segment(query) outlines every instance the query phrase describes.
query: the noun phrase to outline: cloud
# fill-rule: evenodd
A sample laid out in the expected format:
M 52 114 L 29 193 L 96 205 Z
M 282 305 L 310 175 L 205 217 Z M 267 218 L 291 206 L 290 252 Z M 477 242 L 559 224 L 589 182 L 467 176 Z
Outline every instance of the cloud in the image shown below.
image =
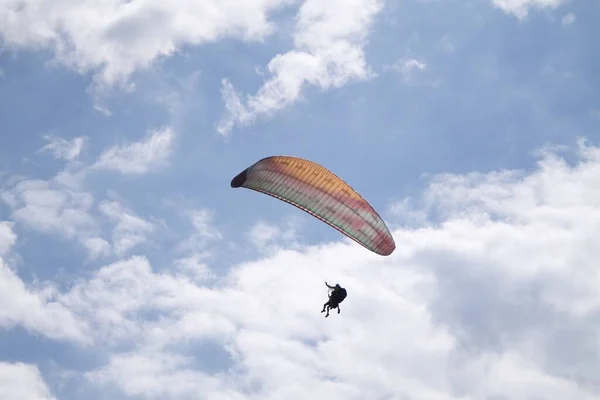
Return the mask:
M 213 226 L 214 214 L 212 211 L 204 209 L 196 210 L 188 211 L 187 215 L 188 214 L 195 229 L 197 237 L 213 239 L 219 239 L 222 237 L 218 230 Z
M 572 25 L 575 21 L 576 20 L 576 16 L 572 13 L 567 13 L 561 20 L 561 25 L 566 26 Z
M 170 128 L 154 131 L 148 134 L 144 140 L 137 142 L 118 145 L 112 147 L 102 153 L 98 161 L 90 168 L 97 169 L 115 170 L 125 174 L 142 174 L 147 172 L 156 165 L 166 162 L 171 153 L 175 135 L 174 131 Z
M 396 202 L 390 206 L 389 210 L 395 221 L 399 221 L 401 225 L 406 227 L 411 226 L 417 227 L 426 225 L 428 222 L 428 213 L 418 206 L 414 204 L 414 200 L 410 198 L 406 198 L 401 201 Z
M 535 8 L 541 9 L 546 8 L 556 8 L 562 4 L 566 3 L 567 0 L 491 0 L 492 4 L 507 13 L 513 15 L 519 19 L 523 19 L 527 17 L 530 9 Z
M 104 239 L 100 237 L 90 237 L 82 240 L 82 243 L 88 251 L 90 260 L 96 259 L 102 256 L 107 256 L 111 254 L 111 246 L 109 242 Z
M 270 241 L 276 238 L 281 231 L 275 226 L 262 222 L 257 222 L 252 228 L 249 235 L 251 240 L 255 245 L 259 247 L 263 247 Z
M 2 199 L 13 209 L 12 217 L 18 222 L 45 233 L 58 233 L 68 238 L 72 238 L 93 233 L 96 227 L 94 219 L 91 214 L 94 201 L 93 196 L 89 193 L 72 190 L 53 181 L 35 180 L 21 180 L 11 188 L 2 192 Z
M 101 84 L 111 85 L 119 83 L 124 84 L 135 71 L 148 68 L 156 61 L 181 51 L 186 46 L 195 46 L 216 41 L 223 38 L 236 38 L 255 41 L 261 40 L 272 32 L 274 27 L 267 17 L 269 13 L 289 3 L 289 0 L 253 0 L 240 3 L 233 0 L 210 0 L 194 1 L 186 0 L 173 3 L 167 3 L 155 0 L 141 2 L 124 2 L 117 0 L 98 2 L 87 0 L 74 5 L 68 0 L 17 1 L 5 0 L 0 11 L 0 31 L 6 44 L 13 47 L 30 49 L 49 48 L 54 50 L 57 62 L 83 72 L 94 72 L 96 81 Z
M 56 291 L 52 286 L 48 286 L 40 288 L 28 288 L 10 267 L 0 258 L 0 304 L 0 327 L 6 329 L 19 325 L 32 332 L 41 334 L 49 338 L 61 340 L 70 340 L 85 344 L 89 342 L 86 332 L 86 325 L 77 319 L 72 312 L 59 303 L 55 301 Z
M 102 237 L 102 226 L 97 220 L 96 201 L 91 193 L 83 190 L 84 182 L 86 175 L 86 168 L 73 171 L 68 169 L 60 171 L 57 175 L 47 180 L 40 180 L 16 177 L 8 182 L 12 184 L 0 188 L 0 198 L 11 210 L 11 216 L 14 221 L 10 225 L 20 224 L 42 233 L 75 241 L 87 249 L 90 261 L 109 254 L 110 246 Z
M 224 236 L 214 224 L 215 214 L 212 210 L 206 209 L 194 209 L 183 212 L 193 227 L 192 234 L 187 233 L 186 238 L 177 247 L 177 259 L 173 260 L 176 271 L 195 281 L 202 282 L 214 279 L 216 276 L 207 264 L 207 260 L 214 256 L 214 249 L 212 245 L 221 240 Z
M 363 48 L 373 20 L 383 7 L 383 2 L 379 0 L 337 0 L 325 2 L 317 0 L 306 0 L 299 9 L 294 37 L 295 48 L 286 53 L 277 55 L 269 62 L 268 67 L 271 76 L 254 96 L 248 96 L 243 102 L 227 79 L 222 82 L 222 92 L 226 107 L 227 113 L 218 125 L 217 131 L 226 136 L 236 124 L 245 125 L 252 123 L 257 116 L 264 115 L 269 116 L 299 99 L 305 85 L 313 85 L 323 89 L 339 88 L 351 81 L 368 79 L 374 75 L 367 64 Z
M 146 278 L 150 267 L 148 261 L 141 257 L 133 257 L 127 260 L 119 261 L 104 267 L 97 271 L 89 281 L 82 281 L 75 284 L 70 291 L 60 296 L 60 303 L 87 321 L 93 329 L 91 331 L 94 339 L 98 345 L 109 343 L 118 339 L 126 342 L 135 339 L 142 327 L 134 317 L 136 311 L 152 307 L 154 291 L 160 291 L 160 287 L 156 286 Z
M 13 230 L 14 223 L 6 221 L 0 221 L 0 257 L 4 256 L 13 246 L 16 243 L 17 237 Z
M 71 165 L 48 180 L 40 180 L 15 177 L 0 192 L 0 199 L 11 208 L 11 217 L 18 223 L 47 234 L 58 234 L 65 238 L 74 240 L 87 249 L 89 260 L 113 254 L 120 256 L 147 240 L 147 236 L 155 230 L 153 224 L 139 217 L 116 202 L 106 201 L 98 203 L 91 192 L 85 191 L 86 179 L 92 171 L 106 169 L 119 171 L 125 174 L 142 174 L 165 162 L 171 153 L 175 133 L 169 128 L 152 132 L 143 141 L 114 146 L 102 153 L 97 162 L 91 165 Z M 53 138 L 48 148 L 57 152 L 58 156 L 72 161 L 76 158 L 82 143 L 77 141 L 67 142 L 60 139 Z M 115 225 L 112 229 L 112 246 L 103 236 L 104 225 L 98 219 L 98 210 Z
M 216 275 L 205 261 L 213 255 L 210 251 L 200 251 L 187 256 L 176 259 L 173 263 L 173 270 L 187 277 L 195 282 L 202 283 L 215 279 Z
M 412 58 L 403 58 L 395 63 L 390 69 L 394 70 L 398 72 L 403 76 L 403 80 L 407 82 L 411 80 L 413 72 L 416 70 L 420 71 L 424 71 L 427 67 L 426 63 L 422 61 Z
M 115 253 L 120 256 L 131 249 L 147 240 L 147 236 L 154 231 L 154 226 L 149 222 L 135 215 L 133 211 L 125 209 L 122 205 L 114 201 L 106 201 L 101 203 L 98 207 L 100 211 L 116 224 L 113 230 L 113 248 Z M 94 242 L 89 243 L 95 251 L 99 250 L 103 251 L 105 248 L 105 243 L 94 239 Z
M 405 397 L 441 399 L 502 397 L 511 398 L 552 398 L 558 393 L 561 398 L 594 399 L 600 392 L 596 366 L 600 358 L 594 339 L 599 333 L 597 320 L 600 310 L 597 234 L 600 224 L 600 150 L 580 144 L 578 165 L 570 165 L 554 153 L 546 153 L 534 172 L 502 171 L 486 174 L 442 175 L 435 178 L 419 203 L 434 224 L 393 231 L 400 246 L 391 257 L 378 257 L 348 241 L 294 251 L 286 250 L 270 253 L 267 258 L 243 264 L 232 270 L 222 286 L 202 287 L 187 279 L 153 271 L 147 261 L 137 257 L 99 273 L 108 283 L 118 279 L 124 289 L 93 283 L 80 291 L 111 302 L 109 306 L 128 310 L 127 324 L 137 324 L 137 348 L 116 354 L 108 364 L 91 373 L 98 384 L 115 385 L 128 394 L 151 394 L 159 381 L 165 398 L 187 399 L 193 397 L 196 379 L 208 383 L 210 390 L 222 390 L 222 396 L 302 399 L 309 394 L 315 399 Z M 190 342 L 200 347 L 209 340 L 217 341 L 228 351 L 232 368 L 221 374 L 208 376 L 197 364 L 204 362 L 188 352 Z M 325 321 L 319 311 L 326 295 L 322 279 L 345 285 L 349 294 L 341 315 L 335 314 Z M 157 312 L 163 318 L 139 322 L 140 310 Z M 272 238 L 274 230 L 262 227 L 263 237 Z M 133 368 L 144 363 L 148 368 Z
M 535 170 L 437 175 L 420 198 L 411 199 L 408 210 L 422 211 L 412 227 L 392 230 L 399 248 L 389 257 L 378 257 L 349 240 L 296 250 L 276 249 L 263 258 L 234 266 L 225 276 L 207 283 L 143 256 L 133 256 L 102 267 L 88 279 L 80 279 L 65 293 L 52 292 L 52 303 L 65 314 L 58 317 L 44 308 L 30 307 L 54 329 L 74 328 L 73 332 L 88 331 L 96 346 L 102 347 L 107 361 L 84 374 L 99 389 L 119 388 L 125 395 L 183 400 L 203 394 L 208 398 L 279 398 L 296 399 L 401 398 L 440 399 L 479 398 L 572 398 L 591 400 L 600 395 L 600 381 L 597 374 L 600 307 L 597 234 L 600 224 L 600 149 L 580 142 L 574 163 L 570 164 L 556 153 L 545 149 Z M 349 291 L 340 316 L 335 313 L 325 320 L 319 312 L 327 294 L 322 280 L 341 283 Z M 205 237 L 215 237 L 208 212 L 191 213 L 195 230 Z M 41 291 L 23 290 L 8 297 L 12 317 L 23 315 L 24 293 L 39 298 Z M 274 228 L 262 223 L 254 230 L 261 244 L 279 236 Z M 15 275 L 5 287 L 22 287 Z M 77 323 L 57 322 L 71 314 Z M 217 363 L 223 367 L 212 371 L 205 366 Z M 404 198 L 399 211 L 407 210 Z
M 49 388 L 43 379 L 38 368 L 34 365 L 21 363 L 0 362 L 0 398 L 4 399 L 27 400 L 57 400 L 51 393 Z
M 116 382 L 128 396 L 142 396 L 146 398 L 158 397 L 168 399 L 234 399 L 244 400 L 244 396 L 238 393 L 228 393 L 226 386 L 220 379 L 201 372 L 188 369 L 191 362 L 190 357 L 148 352 L 146 353 L 132 353 L 113 356 L 105 368 L 87 374 L 88 379 L 94 382 L 103 383 Z M 136 370 L 139 373 L 131 373 Z
M 87 138 L 82 136 L 71 139 L 73 140 L 68 140 L 50 135 L 45 135 L 44 139 L 49 143 L 40 149 L 40 151 L 48 151 L 52 152 L 53 156 L 58 159 L 63 159 L 69 161 L 73 161 L 78 158 L 82 151 Z
M 297 238 L 296 226 L 292 223 L 288 223 L 288 227 L 282 228 L 276 225 L 267 223 L 263 221 L 258 221 L 251 229 L 248 235 L 250 240 L 260 251 L 265 253 L 279 251 L 283 248 L 297 248 L 299 245 Z

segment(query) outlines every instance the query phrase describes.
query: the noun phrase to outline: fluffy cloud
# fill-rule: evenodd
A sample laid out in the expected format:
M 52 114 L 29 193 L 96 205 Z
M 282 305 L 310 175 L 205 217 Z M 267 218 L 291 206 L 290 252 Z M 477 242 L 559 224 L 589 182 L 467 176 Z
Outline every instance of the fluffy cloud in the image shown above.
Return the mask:
M 41 288 L 28 288 L 13 270 L 0 258 L 0 302 L 2 306 L 0 310 L 0 327 L 6 329 L 16 326 L 22 326 L 31 332 L 43 335 L 53 339 L 70 340 L 82 343 L 89 343 L 85 323 L 78 321 L 72 312 L 59 303 L 55 301 L 56 291 L 51 285 Z
M 299 9 L 294 37 L 295 48 L 284 54 L 277 55 L 269 62 L 268 69 L 272 77 L 266 81 L 256 94 L 243 101 L 228 80 L 223 81 L 223 95 L 228 113 L 218 125 L 218 131 L 226 136 L 236 124 L 244 125 L 252 122 L 259 115 L 270 115 L 292 103 L 299 98 L 305 85 L 314 85 L 324 89 L 337 88 L 352 80 L 369 79 L 373 74 L 366 62 L 363 48 L 373 20 L 383 7 L 383 2 L 379 0 L 336 0 L 324 2 L 317 0 L 306 0 Z
M 267 258 L 240 265 L 210 286 L 178 271 L 159 270 L 145 257 L 137 256 L 102 267 L 88 280 L 81 280 L 66 293 L 52 295 L 61 312 L 84 322 L 96 345 L 107 345 L 113 352 L 107 363 L 86 373 L 91 383 L 119 387 L 126 395 L 183 400 L 204 394 L 206 398 L 287 398 L 346 399 L 415 397 L 424 399 L 501 398 L 559 398 L 596 399 L 600 393 L 597 367 L 600 357 L 597 344 L 600 309 L 597 233 L 600 227 L 600 149 L 580 144 L 577 165 L 570 165 L 555 153 L 546 152 L 534 172 L 502 171 L 480 174 L 436 176 L 421 198 L 401 202 L 395 213 L 421 211 L 419 222 L 412 228 L 394 228 L 398 249 L 391 257 L 377 257 L 349 240 L 295 251 L 285 250 L 272 251 Z M 341 283 L 349 291 L 340 316 L 335 313 L 325 320 L 319 311 L 327 296 L 322 280 Z M 194 218 L 199 232 L 210 232 L 205 213 Z M 211 346 L 222 350 L 204 360 L 195 349 Z M 223 371 L 214 374 L 201 365 L 222 363 Z M 271 239 L 274 231 L 261 226 L 259 237 Z M 59 326 L 79 326 L 63 323 L 39 328 L 50 333 Z M 21 285 L 15 276 L 2 292 Z M 37 316 L 50 311 L 38 308 Z M 8 309 L 18 309 L 16 300 Z
M 0 398 L 4 399 L 27 400 L 57 400 L 51 394 L 49 389 L 36 366 L 22 363 L 16 363 L 0 362 Z
M 2 200 L 13 209 L 13 218 L 17 221 L 37 230 L 48 233 L 58 233 L 70 238 L 89 232 L 93 232 L 95 228 L 95 222 L 90 212 L 94 203 L 94 199 L 89 193 L 72 190 L 53 180 L 48 181 L 40 180 L 22 180 L 1 193 Z
M 0 32 L 6 44 L 18 48 L 53 48 L 57 62 L 83 72 L 95 72 L 97 83 L 111 85 L 118 83 L 125 84 L 135 71 L 150 67 L 155 61 L 179 52 L 185 46 L 203 44 L 230 37 L 253 41 L 262 40 L 276 29 L 268 17 L 269 13 L 298 2 L 294 0 L 258 0 L 244 1 L 242 5 L 232 0 L 203 0 L 199 2 L 184 1 L 176 3 L 168 3 L 151 0 L 140 3 L 112 0 L 100 3 L 86 1 L 75 4 L 70 0 L 33 2 L 29 1 L 3 0 L 0 14 Z M 317 85 L 322 88 L 338 87 L 353 79 L 365 79 L 371 75 L 363 54 L 364 41 L 373 18 L 383 6 L 381 0 L 362 0 L 323 2 L 316 0 L 306 0 L 301 4 L 294 36 L 295 49 L 273 58 L 268 67 L 273 76 L 240 110 L 231 108 L 236 96 L 227 97 L 231 114 L 220 125 L 220 132 L 226 132 L 236 123 L 247 123 L 254 115 L 271 113 L 296 100 L 305 84 Z M 224 90 L 231 94 L 230 85 L 226 82 Z M 247 106 L 248 114 L 243 111 Z
M 90 260 L 110 254 L 110 245 L 102 237 L 102 227 L 96 218 L 95 206 L 96 202 L 92 194 L 81 188 L 85 171 L 79 171 L 75 173 L 65 170 L 48 180 L 38 180 L 19 178 L 12 184 L 0 189 L 0 198 L 10 209 L 14 223 L 0 225 L 0 256 L 4 250 L 3 243 L 10 243 L 10 239 L 13 226 L 21 225 L 37 231 L 75 241 L 87 249 Z M 11 231 L 5 231 L 10 225 Z
M 187 45 L 198 45 L 228 37 L 240 38 L 248 40 L 260 40 L 272 32 L 274 28 L 267 18 L 268 13 L 287 4 L 291 0 L 256 0 L 240 2 L 232 0 L 179 1 L 175 3 L 153 0 L 141 2 L 124 2 L 119 0 L 95 1 L 50 0 L 32 1 L 2 0 L 0 10 L 0 33 L 7 44 L 16 47 L 32 48 L 53 47 L 58 62 L 83 72 L 92 71 L 96 73 L 97 82 L 105 84 L 123 83 L 135 70 L 147 68 L 157 59 L 174 54 Z
M 128 396 L 141 396 L 144 398 L 189 399 L 243 400 L 244 396 L 228 389 L 222 380 L 201 372 L 188 369 L 191 361 L 189 357 L 174 355 L 167 355 L 159 353 L 149 352 L 118 355 L 112 357 L 107 367 L 101 370 L 92 372 L 86 375 L 90 380 L 102 383 L 116 382 Z M 139 371 L 133 375 L 132 371 Z
M 3 311 L 0 322 L 5 327 L 20 325 L 51 338 L 94 344 L 110 354 L 106 362 L 84 373 L 94 386 L 119 388 L 125 395 L 182 400 L 198 397 L 231 399 L 278 398 L 352 399 L 413 397 L 422 399 L 507 398 L 573 398 L 591 400 L 600 396 L 600 381 L 597 374 L 600 303 L 597 235 L 600 225 L 600 149 L 579 143 L 577 165 L 571 165 L 557 154 L 546 150 L 535 171 L 505 171 L 436 176 L 421 198 L 402 200 L 394 212 L 412 217 L 419 212 L 412 228 L 393 229 L 398 248 L 391 257 L 379 257 L 348 240 L 296 250 L 273 249 L 266 258 L 236 266 L 226 275 L 209 282 L 151 262 L 145 256 L 135 256 L 104 266 L 62 293 L 50 286 L 28 287 L 5 264 L 0 264 Z M 335 312 L 326 320 L 319 312 L 327 294 L 322 280 L 341 283 L 349 291 L 340 316 Z M 215 238 L 209 213 L 200 211 L 189 214 L 199 236 Z M 254 230 L 255 237 L 268 242 L 280 232 L 263 224 Z M 222 365 L 218 373 L 205 365 Z M 105 203 L 106 210 L 115 210 L 113 203 Z
M 90 237 L 82 239 L 82 243 L 88 251 L 90 259 L 96 259 L 102 256 L 107 256 L 111 254 L 111 247 L 110 243 L 106 240 L 100 237 Z
M 96 163 L 91 167 L 94 169 L 100 169 L 115 170 L 125 174 L 141 174 L 145 173 L 158 164 L 166 162 L 171 153 L 175 135 L 174 131 L 170 128 L 153 131 L 142 141 L 114 146 L 103 152 Z

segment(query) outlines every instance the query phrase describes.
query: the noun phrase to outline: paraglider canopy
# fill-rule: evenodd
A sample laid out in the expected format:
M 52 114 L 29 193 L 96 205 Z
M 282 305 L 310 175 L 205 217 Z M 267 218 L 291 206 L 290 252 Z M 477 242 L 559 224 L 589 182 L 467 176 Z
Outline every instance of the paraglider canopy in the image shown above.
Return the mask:
M 291 156 L 272 156 L 260 160 L 235 176 L 230 183 L 232 188 L 246 188 L 266 194 L 293 205 L 321 220 L 368 249 L 380 255 L 389 256 L 395 249 L 395 243 L 389 230 L 379 215 L 368 202 L 343 180 L 324 167 L 314 162 Z

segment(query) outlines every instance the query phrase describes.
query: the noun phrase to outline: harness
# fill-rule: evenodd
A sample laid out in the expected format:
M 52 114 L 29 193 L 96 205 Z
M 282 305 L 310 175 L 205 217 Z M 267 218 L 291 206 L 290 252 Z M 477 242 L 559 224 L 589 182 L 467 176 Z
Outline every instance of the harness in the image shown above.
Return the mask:
M 345 299 L 347 295 L 347 291 L 343 288 L 340 288 L 340 289 L 336 291 L 335 286 L 334 288 L 330 288 L 329 287 L 328 292 L 330 307 L 334 308 Z

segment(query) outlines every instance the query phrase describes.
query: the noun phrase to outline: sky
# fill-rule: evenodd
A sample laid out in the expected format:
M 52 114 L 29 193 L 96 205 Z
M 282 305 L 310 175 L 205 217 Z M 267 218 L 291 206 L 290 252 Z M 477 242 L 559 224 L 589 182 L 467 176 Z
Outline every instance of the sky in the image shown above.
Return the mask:
M 10 400 L 106 399 L 223 400 L 481 400 L 600 399 L 600 245 L 600 107 L 599 2 L 584 0 L 185 0 L 178 1 L 0 0 L 0 398 Z M 273 155 L 292 155 L 318 162 L 344 179 L 376 208 L 393 233 L 397 248 L 389 257 L 377 256 L 306 213 L 273 198 L 229 185 L 235 175 L 261 158 Z M 324 281 L 345 286 L 349 297 L 326 319 L 320 311 L 328 296 Z

